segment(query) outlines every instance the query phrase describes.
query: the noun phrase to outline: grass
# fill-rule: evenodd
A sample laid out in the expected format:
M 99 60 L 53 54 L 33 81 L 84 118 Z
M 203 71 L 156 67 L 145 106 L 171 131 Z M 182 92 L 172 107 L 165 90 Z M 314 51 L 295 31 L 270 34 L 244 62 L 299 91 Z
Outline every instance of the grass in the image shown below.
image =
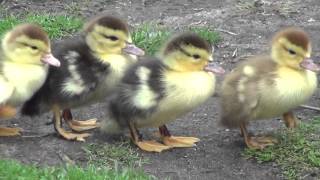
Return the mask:
M 67 163 L 65 167 L 60 166 L 58 167 L 38 167 L 31 165 L 24 165 L 18 162 L 10 160 L 0 160 L 0 179 L 12 180 L 15 179 L 21 179 L 26 180 L 40 179 L 79 180 L 77 179 L 91 180 L 97 179 L 98 180 L 110 179 L 123 180 L 131 179 L 138 180 L 144 180 L 155 179 L 155 177 L 148 175 L 141 169 L 141 165 L 146 162 L 139 155 L 130 145 L 128 141 L 125 141 L 109 145 L 109 144 L 100 145 L 92 144 L 86 145 L 83 149 L 88 160 L 87 165 L 85 168 L 70 164 Z
M 320 170 L 319 172 L 320 164 L 320 118 L 316 118 L 316 119 L 309 123 L 301 123 L 297 129 L 291 130 L 286 129 L 282 129 L 276 134 L 281 142 L 275 146 L 271 146 L 261 151 L 255 150 L 246 149 L 243 154 L 246 158 L 252 158 L 256 159 L 258 163 L 270 162 L 274 162 L 281 168 L 283 175 L 286 179 L 303 179 L 309 176 L 316 176 L 320 177 Z
M 16 25 L 25 22 L 32 23 L 36 23 L 43 27 L 44 29 L 48 34 L 50 38 L 59 38 L 70 35 L 76 32 L 81 28 L 83 24 L 83 20 L 80 18 L 70 16 L 60 15 L 43 15 L 33 14 L 29 14 L 21 17 L 15 16 L 8 16 L 4 18 L 0 19 L 0 35 L 1 35 Z
M 237 3 L 236 7 L 241 10 L 245 10 L 256 11 L 257 9 L 257 2 L 259 1 L 251 0 L 241 0 Z
M 139 155 L 136 149 L 131 146 L 129 141 L 125 141 L 121 142 L 118 142 L 114 144 L 90 144 L 82 148 L 85 152 L 88 159 L 88 164 L 93 164 L 99 167 L 103 167 L 106 166 L 111 167 L 114 169 L 121 169 L 125 167 L 137 168 L 138 167 L 140 168 L 143 164 L 147 162 L 146 160 L 142 160 L 142 159 Z
M 4 34 L 7 31 L 11 29 L 16 25 L 25 22 L 36 23 L 43 27 L 48 34 L 51 39 L 61 38 L 62 37 L 71 35 L 75 33 L 80 30 L 84 22 L 81 18 L 71 16 L 59 15 L 49 15 L 29 14 L 16 16 L 8 15 L 4 18 L 0 19 L 0 36 Z M 161 46 L 174 32 L 170 31 L 167 27 L 160 26 L 153 23 L 146 23 L 139 26 L 132 32 L 132 37 L 134 42 L 137 46 L 146 50 L 149 55 L 154 55 L 158 51 Z M 218 43 L 221 39 L 218 33 L 213 30 L 209 27 L 193 27 L 191 28 L 185 28 L 181 30 L 186 31 L 190 31 L 194 32 L 211 43 L 214 44 Z
M 171 33 L 166 27 L 162 27 L 151 23 L 147 23 L 138 27 L 133 31 L 132 36 L 133 42 L 139 47 L 145 50 L 150 55 L 154 55 L 156 51 L 158 51 L 162 43 L 170 37 Z
M 38 167 L 30 165 L 24 165 L 18 162 L 10 160 L 0 160 L 0 180 L 3 179 L 9 180 L 14 179 L 20 179 L 27 180 L 40 179 L 79 180 L 77 179 L 92 180 L 96 179 L 99 180 L 109 179 L 122 180 L 134 179 L 132 180 L 144 180 L 155 179 L 155 177 L 147 174 L 141 169 L 142 164 L 146 162 L 139 155 L 130 145 L 128 141 L 124 141 L 113 144 L 89 144 L 83 148 L 88 161 L 85 168 L 67 163 L 65 167 L 60 166 L 58 167 Z
M 134 32 L 132 34 L 133 41 L 137 46 L 142 48 L 146 50 L 149 55 L 153 55 L 159 50 L 161 46 L 165 41 L 169 39 L 169 37 L 176 33 L 176 32 L 170 30 L 166 27 L 160 26 L 153 23 L 146 23 L 136 28 Z M 183 28 L 182 31 L 189 31 L 193 32 L 197 34 L 204 39 L 210 42 L 210 43 L 214 45 L 221 41 L 222 39 L 220 35 L 210 27 L 193 27 L 189 28 Z
M 280 2 L 276 2 L 278 3 L 272 7 L 274 7 L 274 11 L 280 13 L 278 14 L 284 17 L 288 17 L 292 14 L 297 13 L 299 12 L 294 8 L 294 2 L 292 1 L 278 1 Z
M 189 30 L 197 34 L 201 37 L 209 42 L 214 45 L 215 45 L 221 41 L 222 39 L 218 32 L 214 31 L 211 27 L 190 27 Z
M 131 169 L 125 169 L 120 171 L 116 171 L 105 168 L 98 168 L 95 166 L 89 166 L 86 168 L 82 168 L 75 166 L 57 167 L 53 167 L 39 168 L 35 166 L 24 165 L 15 161 L 7 160 L 0 160 L 0 179 L 11 180 L 63 180 L 103 180 L 107 179 L 124 180 L 132 179 L 135 180 L 147 180 L 152 178 L 148 176 L 143 172 Z

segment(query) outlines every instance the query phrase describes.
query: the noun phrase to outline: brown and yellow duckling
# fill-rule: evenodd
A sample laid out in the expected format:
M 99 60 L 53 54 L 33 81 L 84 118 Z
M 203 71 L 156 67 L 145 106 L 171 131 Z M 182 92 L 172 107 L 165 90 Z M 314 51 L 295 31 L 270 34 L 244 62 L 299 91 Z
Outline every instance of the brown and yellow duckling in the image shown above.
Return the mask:
M 15 107 L 21 105 L 26 101 L 41 87 L 45 80 L 48 72 L 48 65 L 60 66 L 60 63 L 51 53 L 50 41 L 45 31 L 37 25 L 33 24 L 22 24 L 15 27 L 10 31 L 4 35 L 1 46 L 0 57 L 0 119 L 5 119 L 14 117 L 16 113 Z M 14 128 L 0 127 L 0 136 L 14 136 L 20 134 L 20 128 Z
M 185 114 L 206 101 L 214 93 L 215 83 L 215 77 L 212 72 L 223 73 L 223 69 L 217 66 L 213 66 L 208 62 L 212 60 L 212 49 L 208 42 L 196 35 L 191 33 L 185 33 L 174 38 L 167 43 L 161 53 L 159 58 L 147 58 L 140 61 L 128 70 L 122 81 L 121 87 L 114 99 L 112 99 L 109 108 L 110 119 L 104 120 L 102 124 L 102 130 L 107 133 L 116 133 L 122 130 L 126 129 L 130 130 L 132 140 L 137 146 L 143 150 L 151 152 L 159 152 L 174 147 L 192 147 L 200 139 L 193 137 L 184 137 L 172 136 L 166 126 L 166 124 Z M 143 140 L 138 131 L 138 128 L 155 127 L 159 128 L 162 142 Z
M 246 127 L 250 121 L 276 117 L 282 115 L 285 123 L 288 128 L 292 128 L 296 127 L 298 123 L 292 111 L 292 109 L 307 101 L 315 91 L 317 86 L 317 81 L 316 72 L 320 70 L 319 66 L 315 64 L 311 58 L 311 43 L 308 36 L 303 30 L 296 28 L 286 28 L 275 35 L 272 42 L 271 54 L 266 56 L 256 56 L 242 63 L 229 74 L 228 74 L 223 82 L 221 102 L 222 110 L 222 124 L 230 128 L 239 127 L 244 138 L 246 144 L 249 148 L 262 149 L 267 146 L 276 143 L 275 139 L 268 137 L 253 137 L 249 136 Z
M 84 138 L 90 135 L 87 133 L 75 133 L 64 130 L 61 126 L 61 110 L 63 110 L 62 116 L 72 130 L 78 132 L 98 127 L 95 119 L 84 121 L 79 121 L 73 120 L 70 109 L 94 103 L 103 100 L 115 90 L 124 74 L 125 70 L 136 61 L 135 55 L 143 55 L 143 51 L 132 44 L 131 38 L 127 24 L 120 19 L 114 16 L 104 15 L 95 18 L 87 23 L 85 27 L 83 36 L 70 39 L 61 42 L 54 47 L 54 55 L 60 59 L 62 64 L 62 68 L 51 68 L 46 82 L 40 90 L 26 103 L 22 109 L 22 113 L 26 115 L 34 115 L 51 110 L 54 115 L 54 126 L 57 132 L 66 139 L 71 140 L 84 141 Z

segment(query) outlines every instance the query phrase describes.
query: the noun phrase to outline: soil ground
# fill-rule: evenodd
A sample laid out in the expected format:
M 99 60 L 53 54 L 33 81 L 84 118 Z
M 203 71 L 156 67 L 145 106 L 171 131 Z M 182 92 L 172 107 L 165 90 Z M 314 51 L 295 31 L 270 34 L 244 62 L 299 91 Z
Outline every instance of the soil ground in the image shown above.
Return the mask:
M 172 1 L 140 0 L 136 1 L 130 0 L 116 1 L 104 0 L 80 1 L 58 0 L 54 1 L 34 0 L 10 0 L 2 2 L 2 6 L 8 9 L 10 13 L 21 12 L 33 12 L 78 15 L 88 17 L 97 13 L 115 11 L 127 18 L 130 24 L 134 26 L 145 22 L 154 21 L 173 28 L 192 25 L 194 26 L 209 25 L 217 29 L 223 38 L 216 48 L 215 58 L 227 71 L 231 70 L 242 57 L 248 55 L 268 52 L 268 45 L 273 33 L 282 27 L 292 25 L 299 26 L 305 29 L 311 35 L 313 43 L 313 58 L 320 59 L 320 38 L 319 34 L 320 20 L 320 0 L 293 0 L 289 1 L 267 0 L 256 1 L 228 0 L 223 1 L 213 0 L 182 0 Z M 262 165 L 250 160 L 246 160 L 241 156 L 244 146 L 242 139 L 239 135 L 238 130 L 228 130 L 218 125 L 219 112 L 218 97 L 212 97 L 203 105 L 192 112 L 169 125 L 171 132 L 176 135 L 193 135 L 199 137 L 201 141 L 197 147 L 186 149 L 175 149 L 158 154 L 140 152 L 142 156 L 150 159 L 150 163 L 144 166 L 146 171 L 161 179 L 168 177 L 172 179 L 275 179 L 282 179 L 280 171 L 271 163 Z M 64 163 L 59 157 L 59 153 L 65 153 L 73 159 L 81 162 L 83 159 L 78 157 L 84 154 L 81 148 L 85 143 L 64 141 L 53 134 L 42 138 L 0 138 L 0 157 L 17 159 L 23 162 L 48 165 L 54 165 Z M 51 114 L 46 114 L 37 118 L 18 117 L 5 123 L 22 127 L 26 130 L 25 134 L 46 134 L 53 131 L 53 127 L 45 124 L 51 121 Z M 76 110 L 75 116 L 80 119 L 92 118 L 94 117 L 101 118 L 105 116 L 106 103 L 102 103 Z M 278 119 L 262 121 L 251 123 L 250 130 L 256 134 L 272 132 L 284 124 Z M 86 143 L 100 143 L 113 142 L 112 138 L 105 137 L 96 130 Z M 309 121 L 318 113 L 307 110 L 297 109 L 296 113 L 302 121 Z M 319 94 L 317 93 L 308 104 L 319 105 Z M 232 57 L 236 50 L 238 56 Z

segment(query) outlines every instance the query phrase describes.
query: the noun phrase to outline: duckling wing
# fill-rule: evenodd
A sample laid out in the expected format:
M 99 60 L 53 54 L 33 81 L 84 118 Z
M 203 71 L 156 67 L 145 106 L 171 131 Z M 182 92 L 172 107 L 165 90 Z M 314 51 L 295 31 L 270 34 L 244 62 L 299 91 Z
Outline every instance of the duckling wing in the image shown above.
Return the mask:
M 6 103 L 6 102 L 11 96 L 14 91 L 14 86 L 8 82 L 6 78 L 4 76 L 0 75 L 0 104 L 2 104 Z
M 72 108 L 73 107 L 82 105 L 87 102 L 90 96 L 109 72 L 109 64 L 103 64 L 95 57 L 93 55 L 90 49 L 82 39 L 71 39 L 57 44 L 53 50 L 54 56 L 61 61 L 61 67 L 58 68 L 54 67 L 49 67 L 49 73 L 44 84 L 32 98 L 23 105 L 22 113 L 26 115 L 34 115 L 48 111 L 53 103 L 59 104 L 60 106 Z
M 98 59 L 94 56 L 92 52 L 83 39 L 81 40 L 69 41 L 65 42 L 55 49 L 54 50 L 54 55 L 63 62 L 60 68 L 50 68 L 47 85 L 50 87 L 50 94 L 52 94 L 52 100 L 56 100 L 64 104 L 65 103 L 73 102 L 77 101 L 81 99 L 86 99 L 98 86 L 106 77 L 110 70 L 110 64 L 103 63 Z
M 163 70 L 165 67 L 163 63 L 159 60 L 154 58 L 149 58 L 144 60 L 140 60 L 137 64 L 133 65 L 127 72 L 122 81 L 120 89 L 115 98 L 113 98 L 110 104 L 110 111 L 114 119 L 118 120 L 120 124 L 125 124 L 127 120 L 138 118 L 144 118 L 152 113 L 156 109 L 159 104 L 161 100 L 165 95 L 163 82 L 161 81 Z
M 255 110 L 259 105 L 261 97 L 261 87 L 269 87 L 264 85 L 267 84 L 272 85 L 274 82 L 274 69 L 276 68 L 276 64 L 273 61 L 266 57 L 258 57 L 245 62 L 232 71 L 225 79 L 222 86 L 221 103 L 222 108 L 221 123 L 228 127 L 238 127 L 241 123 L 245 123 L 255 117 Z

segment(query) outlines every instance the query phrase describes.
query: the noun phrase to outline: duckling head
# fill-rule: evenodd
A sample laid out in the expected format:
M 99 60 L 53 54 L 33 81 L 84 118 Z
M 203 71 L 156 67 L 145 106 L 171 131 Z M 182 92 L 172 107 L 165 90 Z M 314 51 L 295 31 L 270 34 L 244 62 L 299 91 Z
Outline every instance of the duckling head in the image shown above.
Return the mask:
M 319 71 L 320 67 L 314 63 L 312 59 L 310 59 L 311 53 L 311 43 L 307 34 L 307 33 L 300 29 L 291 27 L 292 28 L 287 28 L 277 33 L 274 37 L 272 43 L 272 48 L 271 52 L 273 60 L 281 66 L 286 66 L 296 70 L 304 70 Z
M 131 36 L 129 32 L 127 24 L 119 18 L 113 16 L 107 15 L 103 15 L 105 16 L 100 16 L 88 22 L 85 26 L 84 30 L 86 38 L 86 41 L 92 51 L 101 55 L 106 54 L 122 54 L 123 52 L 134 55 L 140 56 L 144 55 L 144 51 L 141 49 L 135 46 L 132 42 Z
M 11 61 L 16 63 L 25 64 L 32 64 L 41 65 L 48 64 L 54 66 L 60 66 L 60 61 L 55 58 L 51 53 L 50 41 L 46 32 L 42 28 L 37 25 L 33 24 L 22 24 L 17 26 L 13 29 L 4 35 L 2 42 L 2 50 L 5 56 L 4 60 Z
M 206 71 L 215 73 L 220 74 L 225 72 L 221 67 L 209 62 L 214 61 L 212 57 L 213 53 L 211 45 L 206 41 L 197 35 L 193 33 L 184 33 L 175 37 L 168 42 L 164 47 L 162 51 L 159 55 L 163 59 L 165 64 L 171 69 L 175 71 L 183 72 L 202 71 Z

